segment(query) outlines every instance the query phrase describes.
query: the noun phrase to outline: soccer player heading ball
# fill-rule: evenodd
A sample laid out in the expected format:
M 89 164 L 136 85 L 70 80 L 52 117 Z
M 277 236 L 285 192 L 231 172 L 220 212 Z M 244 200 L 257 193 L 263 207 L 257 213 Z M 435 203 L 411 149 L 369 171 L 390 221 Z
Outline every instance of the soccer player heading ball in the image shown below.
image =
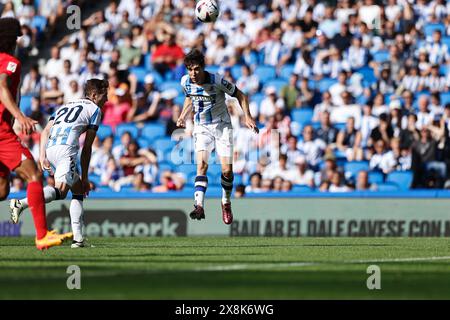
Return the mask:
M 35 131 L 35 126 L 37 122 L 27 117 L 22 113 L 17 105 L 17 99 L 20 80 L 21 62 L 13 56 L 16 46 L 17 38 L 22 35 L 19 21 L 13 18 L 1 18 L 0 23 L 0 201 L 5 200 L 9 193 L 9 182 L 10 172 L 14 171 L 27 182 L 27 195 L 36 230 L 35 244 L 39 250 L 47 249 L 53 246 L 61 245 L 62 241 L 72 237 L 71 233 L 60 235 L 52 231 L 48 231 L 45 213 L 45 206 L 43 193 L 42 176 L 35 163 L 30 151 L 22 145 L 19 138 L 13 130 L 14 118 L 18 121 L 24 134 L 29 134 Z
M 189 74 L 182 77 L 181 84 L 185 94 L 185 99 L 183 109 L 177 122 L 177 126 L 184 127 L 186 115 L 194 108 L 194 140 L 197 164 L 197 175 L 195 179 L 195 200 L 194 209 L 190 214 L 190 218 L 200 220 L 205 218 L 204 209 L 204 197 L 208 183 L 207 173 L 209 157 L 214 148 L 219 156 L 222 168 L 221 183 L 223 191 L 222 202 L 222 216 L 225 224 L 231 224 L 233 220 L 230 198 L 233 186 L 233 172 L 232 168 L 233 152 L 233 138 L 231 120 L 225 102 L 225 94 L 236 97 L 244 112 L 246 125 L 256 133 L 259 132 L 255 122 L 250 113 L 248 98 L 233 84 L 224 79 L 221 75 L 205 71 L 204 55 L 199 51 L 194 49 L 186 55 L 184 62 Z

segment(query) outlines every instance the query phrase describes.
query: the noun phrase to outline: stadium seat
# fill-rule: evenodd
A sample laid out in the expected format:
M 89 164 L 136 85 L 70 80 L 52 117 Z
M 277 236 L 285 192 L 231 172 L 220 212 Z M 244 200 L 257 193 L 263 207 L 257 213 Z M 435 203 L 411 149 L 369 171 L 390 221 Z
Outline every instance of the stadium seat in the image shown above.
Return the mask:
M 342 122 L 342 123 L 340 122 L 338 123 L 333 123 L 333 126 L 339 131 L 343 130 L 344 128 L 345 130 L 346 124 L 347 123 Z
M 144 60 L 144 66 L 146 71 L 149 72 L 153 70 L 153 67 L 151 59 L 151 53 L 146 53 L 148 54 L 145 54 L 143 58 Z
M 196 165 L 194 164 L 181 164 L 183 165 L 176 166 L 175 171 L 181 173 L 188 179 L 192 176 L 192 174 L 196 175 Z
M 265 80 L 275 78 L 276 76 L 276 72 L 274 67 L 272 66 L 264 65 L 260 65 L 256 67 L 254 71 L 254 74 L 258 76 L 258 77 L 262 83 L 265 83 Z
M 145 77 L 148 73 L 145 67 L 133 67 L 129 68 L 129 70 L 130 73 L 135 75 L 139 83 L 144 83 Z M 156 83 L 156 78 L 155 81 Z
M 257 93 L 253 94 L 250 98 L 250 101 L 252 101 L 256 103 L 258 107 L 258 111 L 260 108 L 260 106 L 262 101 L 265 97 L 266 96 L 262 93 Z
M 442 92 L 440 95 L 441 103 L 444 107 L 447 103 L 450 103 L 450 92 Z
M 337 83 L 337 80 L 335 79 L 328 78 L 324 78 L 317 82 L 316 81 L 317 88 L 318 86 L 318 90 L 322 93 L 328 90 L 333 84 Z
M 377 80 L 375 76 L 374 71 L 371 67 L 367 66 L 360 68 L 357 71 L 355 71 L 363 76 L 363 82 L 364 82 L 369 85 L 370 85 L 376 82 L 376 80 Z
M 387 177 L 386 182 L 396 183 L 400 190 L 405 191 L 409 190 L 413 179 L 413 175 L 411 171 L 396 171 L 389 173 Z
M 122 123 L 124 124 L 119 124 L 116 128 L 115 132 L 116 136 L 121 137 L 125 132 L 129 132 L 131 135 L 133 139 L 137 139 L 137 138 L 139 135 L 139 130 L 136 125 L 135 123 Z
M 264 90 L 269 87 L 275 87 L 276 90 L 278 94 L 280 94 L 282 87 L 289 83 L 284 79 L 272 79 L 265 82 L 264 89 Z
M 240 78 L 242 74 L 242 65 L 233 65 L 231 68 L 231 73 L 234 79 L 236 79 L 236 80 Z
M 425 37 L 431 37 L 434 31 L 436 30 L 440 30 L 442 35 L 444 36 L 446 34 L 445 25 L 440 23 L 428 23 L 424 25 L 423 29 Z
M 381 172 L 375 171 L 370 171 L 368 174 L 368 180 L 370 184 L 376 184 L 378 185 L 383 183 L 384 181 L 384 176 Z
M 233 185 L 236 186 L 244 183 L 242 175 L 236 174 L 234 176 Z
M 180 95 L 182 92 L 182 88 L 180 82 L 176 81 L 166 81 L 159 85 L 160 92 L 161 91 L 163 91 L 173 89 L 177 90 L 179 93 Z
M 288 65 L 284 65 L 281 69 L 279 77 L 280 75 L 280 79 L 281 78 L 288 80 L 290 78 L 294 71 L 294 64 L 286 64 Z
M 148 148 L 150 147 L 150 143 L 147 138 L 143 137 L 140 137 L 136 140 L 140 148 Z
M 153 141 L 158 138 L 163 137 L 164 137 L 166 132 L 166 128 L 163 124 L 157 123 L 149 123 L 144 126 L 141 132 L 141 137 L 145 137 L 151 141 Z
M 314 190 L 310 187 L 306 185 L 294 185 L 292 188 L 291 192 L 310 192 Z
M 206 71 L 207 71 L 211 73 L 217 73 L 219 71 L 220 67 L 221 66 L 215 65 L 208 65 L 205 67 Z
M 313 110 L 304 108 L 306 109 L 301 108 L 303 109 L 294 109 L 291 113 L 292 121 L 294 121 L 298 123 L 303 127 L 306 123 L 308 123 L 312 120 L 313 114 Z
M 40 33 L 44 32 L 47 25 L 47 18 L 43 16 L 35 15 L 37 16 L 34 16 L 31 22 L 31 26 L 32 28 L 36 28 L 39 33 Z
M 103 141 L 106 138 L 110 136 L 113 136 L 113 132 L 112 128 L 108 125 L 105 125 L 101 124 L 98 129 L 97 131 L 97 135 L 99 138 L 99 139 Z
M 157 151 L 158 156 L 158 160 L 160 160 L 171 161 L 170 156 L 172 151 L 176 144 L 176 141 L 174 141 L 170 138 L 168 137 L 164 137 L 158 139 L 151 144 L 152 148 Z
M 32 112 L 31 108 L 32 102 L 32 96 L 28 95 L 23 95 L 25 96 L 21 96 L 20 101 L 20 108 L 23 113 L 27 116 L 30 116 Z
M 345 173 L 349 172 L 352 177 L 356 177 L 359 171 L 368 170 L 369 170 L 369 163 L 366 161 L 352 161 L 350 162 L 346 162 L 344 166 L 344 169 Z
M 174 168 L 173 165 L 172 166 L 170 162 L 163 161 L 165 162 L 160 162 L 158 163 L 159 173 L 161 173 L 165 171 L 173 171 Z
M 381 192 L 394 192 L 399 191 L 399 189 L 397 185 L 393 183 L 383 183 L 378 185 L 377 186 L 377 190 Z
M 388 61 L 390 57 L 389 51 L 383 50 L 376 52 L 373 54 L 373 58 L 375 62 L 382 63 Z
M 92 174 L 89 174 L 89 181 L 93 183 L 96 186 L 100 186 L 101 182 L 101 177 L 98 175 L 94 174 L 90 173 Z

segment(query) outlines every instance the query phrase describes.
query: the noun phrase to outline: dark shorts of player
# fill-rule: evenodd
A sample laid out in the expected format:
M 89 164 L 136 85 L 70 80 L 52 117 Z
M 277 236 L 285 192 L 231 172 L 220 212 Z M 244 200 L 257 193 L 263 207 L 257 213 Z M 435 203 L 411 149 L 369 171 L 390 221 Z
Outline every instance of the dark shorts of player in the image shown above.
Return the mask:
M 33 157 L 31 153 L 27 148 L 23 146 L 18 136 L 13 132 L 0 132 L 0 178 L 5 178 L 9 177 L 10 172 L 15 170 L 20 165 L 23 160 L 29 159 L 34 161 Z

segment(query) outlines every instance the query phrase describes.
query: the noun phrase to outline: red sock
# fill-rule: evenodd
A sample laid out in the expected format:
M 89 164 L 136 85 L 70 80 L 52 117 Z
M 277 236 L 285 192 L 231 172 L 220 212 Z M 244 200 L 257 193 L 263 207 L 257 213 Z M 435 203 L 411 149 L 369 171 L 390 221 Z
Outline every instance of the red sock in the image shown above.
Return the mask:
M 29 207 L 33 216 L 36 232 L 37 239 L 42 239 L 46 235 L 47 231 L 47 225 L 45 209 L 45 203 L 43 191 L 43 187 L 42 182 L 34 181 L 28 183 L 27 192 L 27 196 L 29 204 Z

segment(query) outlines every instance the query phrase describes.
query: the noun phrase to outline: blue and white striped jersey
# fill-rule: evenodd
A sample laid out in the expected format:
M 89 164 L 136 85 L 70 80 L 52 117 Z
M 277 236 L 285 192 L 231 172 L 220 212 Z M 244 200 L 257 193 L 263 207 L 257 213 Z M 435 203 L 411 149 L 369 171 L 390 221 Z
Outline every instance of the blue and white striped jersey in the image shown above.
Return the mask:
M 97 130 L 101 120 L 101 111 L 99 107 L 91 101 L 87 99 L 77 99 L 61 106 L 55 112 L 49 119 L 54 121 L 50 133 L 47 145 L 47 148 L 60 145 L 65 145 L 74 147 L 74 151 L 78 151 L 79 147 L 79 138 L 82 133 L 89 129 Z
M 225 94 L 232 96 L 235 94 L 236 86 L 224 79 L 220 74 L 205 72 L 205 82 L 201 85 L 199 85 L 192 83 L 188 75 L 183 76 L 181 80 L 181 85 L 184 91 L 185 95 L 191 99 L 194 111 L 194 124 L 209 124 L 223 122 L 232 122 L 225 103 Z

